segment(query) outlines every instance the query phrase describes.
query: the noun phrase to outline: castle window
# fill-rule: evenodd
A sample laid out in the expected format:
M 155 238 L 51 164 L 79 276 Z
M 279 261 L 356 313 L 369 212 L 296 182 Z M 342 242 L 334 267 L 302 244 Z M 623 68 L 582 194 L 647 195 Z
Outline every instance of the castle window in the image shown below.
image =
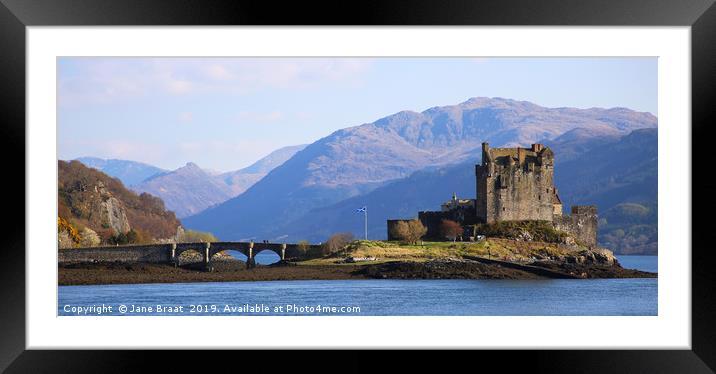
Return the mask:
M 541 195 L 538 195 L 538 200 L 541 200 Z
M 502 209 L 503 213 L 506 209 L 504 206 Z

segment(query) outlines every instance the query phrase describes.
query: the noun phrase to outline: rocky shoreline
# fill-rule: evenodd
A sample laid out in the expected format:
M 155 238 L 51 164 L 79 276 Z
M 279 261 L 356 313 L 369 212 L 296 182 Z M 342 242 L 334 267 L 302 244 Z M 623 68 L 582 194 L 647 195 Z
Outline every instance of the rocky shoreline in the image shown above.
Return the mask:
M 496 261 L 487 263 L 478 261 L 462 259 L 442 259 L 425 261 L 393 261 L 371 264 L 312 265 L 289 263 L 280 263 L 248 269 L 243 262 L 230 260 L 214 261 L 214 271 L 208 272 L 202 271 L 195 265 L 190 264 L 178 267 L 161 264 L 93 263 L 63 264 L 58 266 L 58 285 L 136 284 L 143 283 L 173 283 L 241 281 L 304 280 L 370 279 L 538 279 L 561 278 L 656 278 L 658 274 L 629 269 L 625 269 L 617 264 L 610 266 L 591 264 L 541 262 L 525 266 L 506 266 Z

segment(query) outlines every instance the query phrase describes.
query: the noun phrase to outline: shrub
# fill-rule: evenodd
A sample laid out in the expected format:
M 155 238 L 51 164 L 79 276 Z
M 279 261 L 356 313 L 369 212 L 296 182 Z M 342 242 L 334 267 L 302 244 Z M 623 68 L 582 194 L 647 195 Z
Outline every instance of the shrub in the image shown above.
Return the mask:
M 77 229 L 68 221 L 63 218 L 58 217 L 58 235 L 60 235 L 60 246 L 64 248 L 70 247 L 74 246 L 79 243 L 81 239 Z M 63 239 L 65 239 L 65 243 L 63 243 Z
M 128 238 L 126 233 L 120 233 L 113 235 L 109 238 L 108 243 L 108 244 L 115 245 L 124 245 L 129 243 Z
M 141 242 L 141 240 L 140 236 L 136 230 L 132 229 L 126 234 L 127 238 L 127 242 L 130 243 L 137 243 Z
M 60 249 L 73 248 L 76 244 L 71 238 L 67 231 L 62 231 L 58 233 L 58 245 Z
M 352 233 L 345 232 L 343 233 L 338 233 L 331 236 L 323 245 L 323 254 L 326 255 L 332 254 L 338 252 L 342 250 L 352 241 L 354 237 Z
M 310 243 L 309 242 L 305 240 L 302 240 L 297 243 L 297 249 L 300 251 L 301 255 L 305 255 L 310 247 Z
M 80 242 L 80 246 L 85 247 L 91 247 L 98 246 L 101 242 L 99 235 L 93 230 L 89 228 L 85 227 L 80 234 L 81 238 Z
M 192 230 L 185 230 L 179 238 L 178 242 L 188 242 L 192 243 L 203 242 L 215 242 L 219 240 L 212 233 L 208 232 L 204 232 Z

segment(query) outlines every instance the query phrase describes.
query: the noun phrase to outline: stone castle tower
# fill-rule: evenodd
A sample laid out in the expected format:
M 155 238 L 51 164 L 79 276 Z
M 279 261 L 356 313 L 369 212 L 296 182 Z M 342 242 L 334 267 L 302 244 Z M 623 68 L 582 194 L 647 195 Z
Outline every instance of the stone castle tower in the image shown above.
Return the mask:
M 501 221 L 536 220 L 553 221 L 553 216 L 562 214 L 562 205 L 554 184 L 554 154 L 549 148 L 539 144 L 532 144 L 530 148 L 490 148 L 488 143 L 482 143 L 482 165 L 476 165 L 476 189 L 475 212 L 478 220 L 488 223 L 493 223 Z
M 465 228 L 472 227 L 476 228 L 482 223 L 492 224 L 505 221 L 549 221 L 555 229 L 571 234 L 573 238 L 590 247 L 597 246 L 598 215 L 596 206 L 572 206 L 571 214 L 566 215 L 562 213 L 563 205 L 554 184 L 554 154 L 550 148 L 540 144 L 532 144 L 530 148 L 490 148 L 488 143 L 482 143 L 482 163 L 475 168 L 476 178 L 476 199 L 459 199 L 454 193 L 452 199 L 442 204 L 440 211 L 418 211 L 418 218 L 427 229 L 426 237 L 440 239 L 440 225 L 443 220 L 451 220 L 459 223 Z M 396 240 L 391 231 L 401 220 L 387 220 L 388 240 Z

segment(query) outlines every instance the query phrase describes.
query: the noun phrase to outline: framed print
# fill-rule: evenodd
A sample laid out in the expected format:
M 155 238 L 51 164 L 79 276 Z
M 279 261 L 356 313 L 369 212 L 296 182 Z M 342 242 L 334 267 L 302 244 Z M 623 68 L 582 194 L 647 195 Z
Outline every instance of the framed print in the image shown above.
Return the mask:
M 711 254 L 708 248 L 712 184 L 707 173 L 713 82 L 715 12 L 711 2 L 634 4 L 484 3 L 411 4 L 325 5 L 331 19 L 318 17 L 319 4 L 290 4 L 280 12 L 255 3 L 68 1 L 26 2 L 3 0 L 2 29 L 5 134 L 11 147 L 6 162 L 17 169 L 6 185 L 19 189 L 16 175 L 25 175 L 23 208 L 25 220 L 12 219 L 17 227 L 5 253 L 2 367 L 9 372 L 138 370 L 146 360 L 160 360 L 170 369 L 203 366 L 221 356 L 204 352 L 162 352 L 158 349 L 339 349 L 334 356 L 353 370 L 370 370 L 374 360 L 357 360 L 346 349 L 474 349 L 480 359 L 505 361 L 522 369 L 553 372 L 712 372 L 715 367 Z M 287 371 L 313 352 L 279 352 Z M 443 365 L 437 358 L 418 367 Z

